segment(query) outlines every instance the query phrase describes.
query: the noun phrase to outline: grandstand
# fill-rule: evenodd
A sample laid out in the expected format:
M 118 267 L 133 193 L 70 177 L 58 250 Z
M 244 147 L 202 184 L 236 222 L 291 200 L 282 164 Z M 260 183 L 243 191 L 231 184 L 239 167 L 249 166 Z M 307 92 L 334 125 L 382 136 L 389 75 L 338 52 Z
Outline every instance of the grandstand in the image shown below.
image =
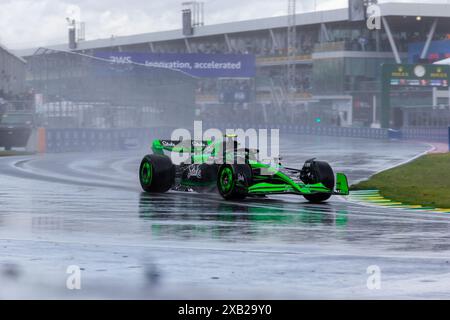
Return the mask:
M 290 62 L 287 50 L 287 26 L 288 20 L 286 16 L 195 27 L 193 36 L 184 36 L 182 30 L 176 30 L 77 42 L 74 52 L 91 56 L 111 59 L 123 63 L 133 62 L 170 67 L 186 72 L 197 78 L 196 100 L 197 116 L 210 119 L 228 117 L 231 122 L 235 118 L 241 121 L 308 125 L 373 126 L 380 122 L 380 64 L 385 63 L 431 63 L 450 56 L 450 4 L 400 3 L 383 2 L 379 4 L 382 26 L 380 30 L 369 30 L 365 18 L 354 18 L 347 8 L 296 14 L 296 75 L 293 88 L 287 86 L 287 67 Z M 414 88 L 393 90 L 392 105 L 399 108 L 418 107 L 433 112 L 433 92 L 432 88 Z M 37 47 L 17 52 L 27 60 L 35 55 Z M 51 46 L 50 50 L 69 51 L 69 44 Z M 412 121 L 408 124 L 420 126 L 421 121 Z M 444 98 L 440 104 L 449 104 Z M 439 121 L 439 126 L 447 125 Z
M 16 107 L 24 107 L 23 104 L 28 97 L 27 97 L 25 85 L 26 61 L 22 58 L 16 55 L 4 47 L 0 45 L 0 114 L 4 113 L 8 109 Z

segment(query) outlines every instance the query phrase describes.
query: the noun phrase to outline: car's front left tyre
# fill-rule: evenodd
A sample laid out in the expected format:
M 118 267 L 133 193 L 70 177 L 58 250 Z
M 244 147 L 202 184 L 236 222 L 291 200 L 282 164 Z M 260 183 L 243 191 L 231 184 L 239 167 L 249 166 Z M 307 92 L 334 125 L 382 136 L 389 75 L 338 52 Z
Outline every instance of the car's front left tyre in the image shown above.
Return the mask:
M 148 155 L 144 157 L 141 163 L 139 171 L 139 178 L 141 186 L 145 192 L 152 193 L 164 193 L 168 191 L 173 187 L 175 180 L 175 167 L 172 162 L 170 158 L 164 155 Z
M 251 185 L 252 173 L 251 167 L 248 165 L 230 165 L 226 164 L 221 166 L 218 171 L 217 182 L 218 191 L 225 200 L 241 200 L 247 198 L 247 187 Z

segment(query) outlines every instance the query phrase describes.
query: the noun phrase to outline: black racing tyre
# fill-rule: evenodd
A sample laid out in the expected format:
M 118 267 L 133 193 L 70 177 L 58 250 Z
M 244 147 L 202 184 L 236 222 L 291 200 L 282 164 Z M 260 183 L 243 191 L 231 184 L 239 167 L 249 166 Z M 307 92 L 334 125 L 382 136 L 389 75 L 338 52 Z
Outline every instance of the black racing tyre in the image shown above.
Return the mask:
M 168 191 L 173 187 L 175 180 L 175 167 L 172 162 L 170 158 L 164 155 L 148 155 L 144 157 L 141 163 L 139 171 L 139 177 L 140 183 L 144 191 L 150 193 L 164 193 Z
M 314 161 L 312 165 L 313 166 L 312 170 L 316 173 L 316 177 L 317 181 L 314 183 L 321 183 L 329 189 L 333 190 L 335 185 L 335 176 L 333 170 L 330 165 L 326 162 L 320 161 Z M 304 198 L 310 202 L 315 203 L 321 203 L 329 199 L 333 195 L 330 193 L 319 193 L 317 194 L 304 195 Z
M 252 171 L 250 165 L 231 165 L 225 164 L 220 167 L 218 173 L 217 180 L 217 184 L 218 190 L 222 197 L 226 200 L 244 200 L 247 196 L 247 188 L 251 185 L 252 177 Z
M 310 202 L 313 203 L 321 203 L 327 201 L 332 195 L 333 194 L 319 193 L 321 194 L 316 194 L 304 195 L 304 198 Z

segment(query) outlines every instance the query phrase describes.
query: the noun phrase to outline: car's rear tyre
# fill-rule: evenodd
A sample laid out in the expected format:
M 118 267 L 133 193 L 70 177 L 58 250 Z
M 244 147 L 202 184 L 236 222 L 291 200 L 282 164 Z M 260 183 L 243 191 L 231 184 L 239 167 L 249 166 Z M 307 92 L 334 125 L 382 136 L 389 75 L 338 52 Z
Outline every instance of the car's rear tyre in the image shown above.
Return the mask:
M 164 155 L 147 155 L 142 161 L 140 166 L 139 173 L 139 177 L 140 183 L 144 191 L 150 193 L 164 193 L 168 191 L 173 187 L 175 179 L 175 167 L 172 162 L 170 158 Z
M 326 162 L 320 161 L 313 161 L 311 170 L 316 174 L 314 183 L 322 183 L 327 189 L 333 190 L 335 185 L 335 176 L 333 170 L 330 165 Z M 305 199 L 312 203 L 321 203 L 327 201 L 333 195 L 330 193 L 317 193 L 319 194 L 304 195 Z
M 226 164 L 221 166 L 218 171 L 217 184 L 218 190 L 222 197 L 226 200 L 244 200 L 247 196 L 247 188 L 251 185 L 252 175 L 252 171 L 250 165 L 230 165 Z

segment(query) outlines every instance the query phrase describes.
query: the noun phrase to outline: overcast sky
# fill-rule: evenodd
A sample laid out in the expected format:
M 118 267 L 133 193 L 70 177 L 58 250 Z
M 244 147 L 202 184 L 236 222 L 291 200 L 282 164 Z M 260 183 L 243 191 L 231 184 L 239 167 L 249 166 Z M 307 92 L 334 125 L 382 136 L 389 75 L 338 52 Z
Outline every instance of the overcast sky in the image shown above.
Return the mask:
M 8 47 L 13 49 L 43 46 L 65 42 L 67 37 L 66 16 L 73 16 L 86 22 L 86 33 L 87 39 L 92 39 L 149 32 L 177 29 L 181 26 L 181 0 L 0 0 L 0 42 Z M 287 0 L 205 0 L 205 23 L 209 24 L 283 15 L 287 14 Z M 314 10 L 314 5 L 318 10 L 342 7 L 346 6 L 347 0 L 297 0 L 299 12 Z M 440 0 L 429 0 L 433 3 Z M 419 2 L 428 2 L 428 0 L 422 0 Z

